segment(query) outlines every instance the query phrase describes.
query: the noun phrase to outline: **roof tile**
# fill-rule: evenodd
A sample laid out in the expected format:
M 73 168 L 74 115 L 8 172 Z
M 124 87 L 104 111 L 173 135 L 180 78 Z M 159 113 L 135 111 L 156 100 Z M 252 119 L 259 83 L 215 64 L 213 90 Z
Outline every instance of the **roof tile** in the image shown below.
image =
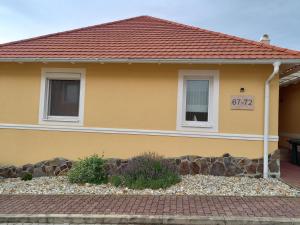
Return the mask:
M 0 58 L 54 58 L 87 59 L 91 58 L 118 59 L 211 59 L 300 59 L 300 52 L 282 48 L 216 32 L 148 16 L 142 16 L 98 25 L 67 31 L 23 40 L 0 45 Z

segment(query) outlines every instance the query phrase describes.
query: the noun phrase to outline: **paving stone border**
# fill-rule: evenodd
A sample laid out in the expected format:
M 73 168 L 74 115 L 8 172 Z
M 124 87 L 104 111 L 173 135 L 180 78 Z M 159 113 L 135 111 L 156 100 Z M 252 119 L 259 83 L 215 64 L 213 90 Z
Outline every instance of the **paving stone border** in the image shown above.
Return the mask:
M 263 159 L 250 159 L 242 157 L 234 157 L 228 154 L 224 154 L 223 156 L 219 157 L 184 156 L 175 158 L 170 158 L 166 159 L 174 162 L 177 166 L 178 170 L 181 175 L 194 174 L 212 175 L 219 176 L 246 176 L 260 178 L 263 174 Z M 65 175 L 68 170 L 72 167 L 73 163 L 72 161 L 64 158 L 54 158 L 54 159 L 42 161 L 35 164 L 27 164 L 20 167 L 10 166 L 0 167 L 0 177 L 9 178 L 20 177 L 25 173 L 30 173 L 34 176 L 32 177 Z M 272 177 L 280 177 L 280 150 L 276 150 L 273 154 L 269 155 L 269 172 Z M 115 174 L 121 171 L 125 168 L 129 160 L 117 159 L 107 159 L 107 167 L 109 174 Z
M 230 196 L 226 197 L 218 196 L 194 196 L 180 195 L 160 196 L 146 195 L 142 196 L 132 195 L 130 196 L 118 195 L 40 195 L 0 195 L 0 214 L 5 215 L 6 221 L 9 216 L 15 217 L 16 215 L 28 217 L 39 215 L 45 215 L 46 219 L 50 215 L 83 215 L 87 216 L 92 215 L 104 215 L 111 216 L 118 215 L 133 218 L 137 215 L 146 217 L 155 216 L 159 218 L 166 216 L 174 217 L 179 216 L 185 217 L 220 218 L 222 217 L 227 218 L 272 218 L 273 221 L 280 218 L 284 220 L 291 219 L 300 220 L 300 199 L 295 197 L 242 197 Z
M 285 218 L 263 217 L 238 217 L 230 216 L 232 217 L 218 216 L 192 216 L 170 215 L 153 216 L 151 215 L 112 215 L 78 214 L 37 214 L 33 215 L 23 214 L 0 214 L 0 223 L 10 224 L 13 223 L 29 224 L 31 223 L 38 224 L 36 223 L 49 224 L 104 224 L 128 224 L 143 224 L 160 225 L 164 224 L 183 225 L 196 225 L 206 224 L 224 225 L 228 224 L 232 225 L 255 224 L 255 225 L 266 224 L 274 225 L 279 224 L 289 224 L 300 225 L 300 218 Z

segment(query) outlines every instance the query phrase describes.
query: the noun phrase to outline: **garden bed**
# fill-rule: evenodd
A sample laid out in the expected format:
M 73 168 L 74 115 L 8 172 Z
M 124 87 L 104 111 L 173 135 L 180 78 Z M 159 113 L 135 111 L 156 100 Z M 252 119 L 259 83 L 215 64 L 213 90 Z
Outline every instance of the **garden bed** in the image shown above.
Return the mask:
M 0 194 L 87 194 L 106 195 L 110 194 L 123 195 L 123 194 L 128 195 L 132 194 L 139 195 L 146 195 L 150 194 L 157 195 L 210 195 L 233 196 L 298 196 L 298 191 L 290 187 L 277 179 L 261 179 L 242 177 L 228 177 L 218 176 L 196 175 L 188 175 L 182 176 L 182 180 L 181 182 L 166 189 L 161 189 L 153 190 L 149 189 L 141 190 L 134 190 L 123 187 L 116 187 L 110 184 L 100 184 L 100 185 L 85 183 L 87 184 L 70 184 L 66 176 L 50 177 L 44 177 L 34 178 L 29 181 L 23 181 L 19 178 L 0 179 Z

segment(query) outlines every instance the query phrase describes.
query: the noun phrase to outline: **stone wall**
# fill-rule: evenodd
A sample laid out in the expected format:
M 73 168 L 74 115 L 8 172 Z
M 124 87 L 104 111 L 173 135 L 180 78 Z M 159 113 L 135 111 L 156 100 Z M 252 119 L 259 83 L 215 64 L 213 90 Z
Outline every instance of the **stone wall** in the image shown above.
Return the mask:
M 224 154 L 223 157 L 197 157 L 189 156 L 181 157 L 176 160 L 180 174 L 184 175 L 187 174 L 199 174 L 221 176 L 243 176 L 254 177 L 258 178 L 263 176 L 263 159 L 250 159 L 239 157 L 233 157 L 228 154 Z M 275 177 L 280 177 L 280 155 L 278 150 L 275 153 L 269 156 L 269 172 L 270 176 Z
M 72 161 L 62 158 L 53 158 L 55 159 L 42 161 L 35 164 L 27 164 L 20 167 L 12 166 L 6 166 L 0 167 L 0 177 L 8 178 L 12 178 L 21 177 L 25 173 L 31 173 L 34 177 L 49 176 L 53 176 L 64 175 L 72 166 Z
M 167 159 L 175 162 L 181 175 L 194 174 L 199 174 L 221 176 L 237 176 L 262 177 L 263 171 L 263 159 L 249 159 L 241 157 L 234 157 L 228 154 L 225 154 L 221 157 L 211 157 L 189 156 L 185 156 Z M 51 176 L 64 175 L 72 166 L 73 162 L 63 158 L 55 158 L 55 159 L 43 161 L 35 164 L 29 164 L 18 167 L 12 166 L 0 167 L 0 177 L 8 178 L 11 177 L 20 177 L 25 173 L 31 173 L 33 177 L 46 176 Z M 269 172 L 272 177 L 280 177 L 280 153 L 278 149 L 271 155 L 269 155 Z M 125 168 L 129 160 L 113 159 L 108 159 L 107 167 L 110 174 L 114 174 Z
M 172 158 L 168 160 L 174 160 L 178 168 L 178 170 L 181 175 L 193 174 L 199 174 L 221 176 L 243 176 L 254 177 L 258 178 L 263 176 L 263 159 L 249 159 L 241 157 L 234 157 L 228 154 L 225 154 L 221 157 L 211 157 L 189 156 L 184 156 L 176 158 Z M 269 173 L 271 177 L 280 177 L 280 151 L 278 150 L 269 156 Z M 113 159 L 109 159 L 109 171 L 113 174 L 125 167 L 128 161 L 128 160 Z

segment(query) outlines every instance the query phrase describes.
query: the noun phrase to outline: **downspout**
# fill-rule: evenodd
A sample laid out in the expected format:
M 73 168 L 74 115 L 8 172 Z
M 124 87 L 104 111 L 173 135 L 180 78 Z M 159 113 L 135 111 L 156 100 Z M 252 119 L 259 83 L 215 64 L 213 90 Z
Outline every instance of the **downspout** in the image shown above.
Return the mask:
M 269 139 L 269 125 L 270 97 L 270 83 L 273 78 L 278 74 L 280 65 L 281 65 L 281 62 L 278 61 L 273 63 L 273 71 L 272 73 L 265 82 L 265 91 L 264 110 L 264 141 L 263 139 L 264 145 L 264 154 L 263 161 L 264 165 L 263 170 L 263 176 L 264 178 L 268 178 L 268 170 L 269 172 L 268 163 L 268 159 Z

